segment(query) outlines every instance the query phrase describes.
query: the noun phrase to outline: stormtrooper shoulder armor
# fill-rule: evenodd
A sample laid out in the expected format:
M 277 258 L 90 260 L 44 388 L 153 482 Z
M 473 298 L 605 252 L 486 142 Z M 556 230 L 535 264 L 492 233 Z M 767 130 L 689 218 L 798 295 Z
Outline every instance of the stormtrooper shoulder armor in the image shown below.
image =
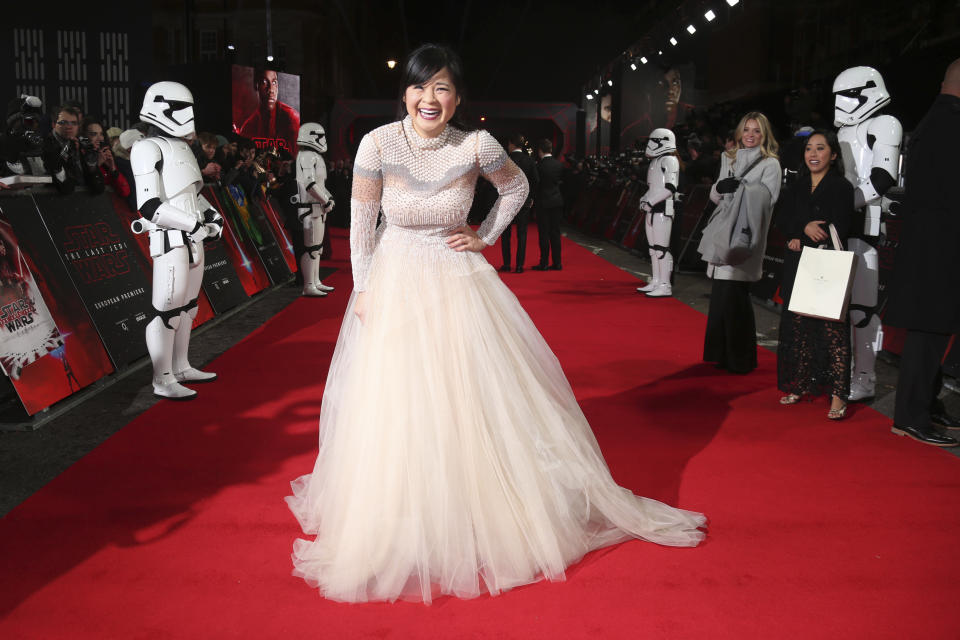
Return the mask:
M 884 114 L 876 117 L 869 120 L 867 133 L 868 137 L 868 145 L 872 142 L 899 147 L 901 143 L 903 134 L 903 129 L 900 122 L 896 117 Z

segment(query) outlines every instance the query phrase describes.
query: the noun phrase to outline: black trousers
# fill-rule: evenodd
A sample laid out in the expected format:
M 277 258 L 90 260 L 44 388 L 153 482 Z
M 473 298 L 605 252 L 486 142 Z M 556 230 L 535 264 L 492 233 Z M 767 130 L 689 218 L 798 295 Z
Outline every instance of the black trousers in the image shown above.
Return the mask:
M 517 234 L 517 246 L 515 267 L 524 267 L 526 250 L 527 232 L 529 220 L 530 208 L 526 207 L 520 209 L 514 219 L 513 223 L 505 229 L 501 236 L 501 244 L 503 260 L 504 265 L 511 266 L 511 240 L 512 230 L 515 226 Z
M 757 349 L 754 310 L 749 296 L 750 282 L 713 279 L 704 344 L 703 361 L 714 362 L 733 373 L 746 374 L 757 368 Z
M 908 330 L 906 336 L 901 356 L 895 404 L 894 419 L 895 425 L 910 426 L 924 430 L 932 430 L 930 415 L 931 407 L 935 405 L 942 384 L 941 363 L 950 342 L 950 335 Z
M 539 238 L 540 258 L 539 265 L 544 266 L 562 266 L 561 257 L 561 242 L 560 223 L 563 210 L 563 206 L 546 208 L 537 207 L 537 219 Z M 552 264 L 550 261 L 552 250 Z

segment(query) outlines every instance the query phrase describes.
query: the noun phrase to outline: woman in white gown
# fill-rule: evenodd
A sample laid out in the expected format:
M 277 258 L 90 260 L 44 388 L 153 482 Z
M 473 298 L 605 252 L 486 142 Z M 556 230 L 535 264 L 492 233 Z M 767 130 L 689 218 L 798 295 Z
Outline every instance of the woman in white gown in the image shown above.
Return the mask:
M 404 72 L 406 118 L 371 131 L 362 139 L 354 166 L 351 241 L 354 287 L 328 373 L 320 419 L 320 449 L 313 473 L 294 480 L 289 506 L 312 541 L 298 539 L 293 546 L 294 572 L 331 599 L 354 602 L 403 598 L 428 602 L 440 593 L 465 598 L 501 591 L 541 579 L 564 580 L 564 569 L 591 550 L 635 537 L 664 545 L 695 546 L 703 539 L 704 516 L 632 494 L 614 483 L 593 435 L 556 358 L 516 299 L 479 251 L 493 243 L 525 201 L 528 189 L 525 177 L 488 132 L 467 130 L 455 117 L 463 86 L 460 60 L 446 47 L 425 45 L 409 56 Z M 477 233 L 466 226 L 477 177 L 483 175 L 501 195 Z M 385 223 L 374 229 L 381 208 Z

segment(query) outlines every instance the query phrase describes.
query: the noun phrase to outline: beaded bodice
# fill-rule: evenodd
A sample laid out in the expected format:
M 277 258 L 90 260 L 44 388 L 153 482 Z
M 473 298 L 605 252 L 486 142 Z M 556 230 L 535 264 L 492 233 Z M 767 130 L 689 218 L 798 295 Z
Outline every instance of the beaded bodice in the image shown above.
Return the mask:
M 448 125 L 437 138 L 423 138 L 415 131 L 408 116 L 402 121 L 380 127 L 367 134 L 361 141 L 355 162 L 351 206 L 351 255 L 355 291 L 364 291 L 371 260 L 377 244 L 376 224 L 378 213 L 382 210 L 385 223 L 427 236 L 447 236 L 465 224 L 473 201 L 476 180 L 481 174 L 496 187 L 500 196 L 477 232 L 484 242 L 491 245 L 508 225 L 525 201 L 529 187 L 523 172 L 509 159 L 503 149 L 487 131 L 466 132 Z

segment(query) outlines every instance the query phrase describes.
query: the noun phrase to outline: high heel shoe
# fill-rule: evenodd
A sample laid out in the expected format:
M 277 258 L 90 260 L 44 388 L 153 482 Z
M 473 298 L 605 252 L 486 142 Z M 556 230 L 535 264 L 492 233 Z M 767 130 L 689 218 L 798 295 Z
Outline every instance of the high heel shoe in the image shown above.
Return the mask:
M 780 398 L 780 404 L 785 405 L 791 405 L 800 402 L 801 396 L 797 394 L 789 394 Z
M 846 402 L 839 408 L 831 408 L 828 412 L 827 417 L 831 420 L 841 420 L 845 418 L 848 406 Z

